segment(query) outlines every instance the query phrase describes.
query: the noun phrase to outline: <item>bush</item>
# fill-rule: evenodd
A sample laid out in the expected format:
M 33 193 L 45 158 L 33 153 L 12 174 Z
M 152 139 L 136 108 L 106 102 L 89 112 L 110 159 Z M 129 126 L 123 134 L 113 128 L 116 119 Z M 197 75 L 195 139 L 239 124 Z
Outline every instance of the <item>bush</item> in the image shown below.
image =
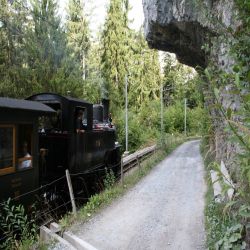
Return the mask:
M 184 111 L 183 106 L 181 102 L 179 102 L 175 104 L 175 105 L 167 107 L 164 112 L 164 124 L 165 132 L 170 134 L 178 132 L 178 133 L 182 133 L 184 130 Z
M 143 104 L 139 110 L 132 108 L 129 109 L 128 118 L 129 133 L 128 135 L 129 151 L 132 152 L 143 146 L 154 143 L 160 139 L 161 133 L 160 103 L 158 100 Z M 164 109 L 164 133 L 171 134 L 178 134 L 184 132 L 184 106 L 182 102 L 175 102 L 177 103 Z M 200 135 L 205 134 L 207 127 L 208 116 L 202 107 L 197 107 L 193 109 L 187 109 L 187 130 L 188 134 L 193 135 Z M 125 151 L 125 109 L 115 111 L 114 118 L 114 122 L 117 128 L 118 139 L 122 146 L 122 150 Z
M 164 112 L 164 124 L 165 132 L 170 134 L 174 133 L 183 133 L 184 131 L 184 107 L 182 102 L 177 102 L 175 105 L 167 107 Z M 193 109 L 187 108 L 187 133 L 190 135 L 202 135 L 206 133 L 207 129 L 208 119 L 208 115 L 204 109 L 202 107 L 198 106 Z
M 133 109 L 133 108 L 129 110 L 128 119 L 128 124 L 129 128 L 128 135 L 129 151 L 132 152 L 143 146 L 152 142 L 156 142 L 159 136 L 160 126 L 160 119 L 159 112 L 160 110 L 156 102 L 152 102 L 149 108 L 149 106 L 145 104 L 140 110 Z M 114 123 L 117 129 L 118 139 L 122 146 L 122 151 L 125 151 L 125 110 L 120 110 L 115 112 L 114 119 Z
M 209 128 L 210 124 L 210 119 L 208 114 L 205 109 L 199 106 L 193 109 L 189 109 L 188 112 L 187 121 L 188 119 L 188 126 L 187 128 L 189 133 L 192 135 L 196 134 L 201 135 L 205 135 L 207 132 Z
M 9 199 L 1 205 L 0 210 L 1 210 L 0 217 L 0 226 L 3 233 L 3 237 L 4 241 L 0 245 L 0 249 L 13 249 L 20 248 L 24 245 L 30 244 L 30 245 L 34 244 L 36 238 L 36 234 L 37 230 L 34 219 L 28 217 L 25 212 L 24 207 L 21 205 L 16 206 L 12 204 L 11 200 Z

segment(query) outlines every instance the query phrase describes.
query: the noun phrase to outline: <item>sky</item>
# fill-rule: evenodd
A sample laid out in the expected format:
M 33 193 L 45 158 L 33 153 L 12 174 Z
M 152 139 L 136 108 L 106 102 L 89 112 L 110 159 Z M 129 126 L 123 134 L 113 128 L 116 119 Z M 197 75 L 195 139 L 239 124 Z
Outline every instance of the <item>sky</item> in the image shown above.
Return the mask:
M 106 9 L 109 2 L 109 0 L 86 0 L 85 3 L 86 3 L 86 7 L 88 12 L 92 9 L 92 11 L 90 23 L 90 29 L 95 33 L 99 30 L 100 26 L 104 24 L 106 12 Z M 134 21 L 131 24 L 131 28 L 136 29 L 134 30 L 139 30 L 142 25 L 143 25 L 144 17 L 142 4 L 142 0 L 130 0 L 130 4 L 132 8 L 130 11 L 129 15 L 129 19 Z M 63 16 L 65 16 L 65 8 L 67 4 L 68 0 L 60 0 L 58 1 L 60 9 L 59 14 Z

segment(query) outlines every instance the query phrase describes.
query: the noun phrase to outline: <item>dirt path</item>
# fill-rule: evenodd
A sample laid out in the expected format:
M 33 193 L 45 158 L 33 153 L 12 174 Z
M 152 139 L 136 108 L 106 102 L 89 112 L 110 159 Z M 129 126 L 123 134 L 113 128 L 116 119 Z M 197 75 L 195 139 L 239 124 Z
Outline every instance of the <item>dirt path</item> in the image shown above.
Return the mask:
M 202 159 L 199 152 L 199 141 L 192 141 L 185 143 L 181 146 L 162 162 L 146 177 L 124 196 L 105 209 L 87 223 L 71 229 L 75 234 L 99 250 L 139 249 L 143 250 L 150 249 L 159 250 L 163 249 L 186 250 L 205 249 L 204 244 L 205 239 L 203 210 L 204 208 L 204 196 L 206 188 L 205 183 L 203 178 L 204 174 Z

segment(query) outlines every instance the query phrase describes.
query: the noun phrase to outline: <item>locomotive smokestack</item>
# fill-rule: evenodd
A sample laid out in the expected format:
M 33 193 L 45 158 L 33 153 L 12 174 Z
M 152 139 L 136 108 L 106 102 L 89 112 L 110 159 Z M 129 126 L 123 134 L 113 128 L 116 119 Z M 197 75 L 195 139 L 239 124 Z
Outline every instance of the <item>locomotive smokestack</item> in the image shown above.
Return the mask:
M 102 99 L 103 110 L 103 114 L 104 122 L 107 122 L 108 121 L 109 107 L 109 100 L 107 99 Z

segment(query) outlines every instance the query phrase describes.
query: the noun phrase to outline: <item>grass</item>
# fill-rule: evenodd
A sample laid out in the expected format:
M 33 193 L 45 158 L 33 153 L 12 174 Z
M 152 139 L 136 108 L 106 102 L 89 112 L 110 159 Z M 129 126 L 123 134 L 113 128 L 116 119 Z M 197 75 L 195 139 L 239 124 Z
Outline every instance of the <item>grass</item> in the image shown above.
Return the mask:
M 60 224 L 64 230 L 72 225 L 77 222 L 81 222 L 82 223 L 88 220 L 95 214 L 99 211 L 113 202 L 114 200 L 123 195 L 151 171 L 151 169 L 164 159 L 168 155 L 178 146 L 185 141 L 192 139 L 197 139 L 197 137 L 191 137 L 193 138 L 188 137 L 178 136 L 179 137 L 173 136 L 168 136 L 165 141 L 164 149 L 160 148 L 150 157 L 142 162 L 141 163 L 141 169 L 135 169 L 132 174 L 130 174 L 124 177 L 124 182 L 123 187 L 120 183 L 116 183 L 111 187 L 98 194 L 95 195 L 90 198 L 86 205 L 79 209 L 76 215 L 70 213 L 66 215 L 60 220 Z

